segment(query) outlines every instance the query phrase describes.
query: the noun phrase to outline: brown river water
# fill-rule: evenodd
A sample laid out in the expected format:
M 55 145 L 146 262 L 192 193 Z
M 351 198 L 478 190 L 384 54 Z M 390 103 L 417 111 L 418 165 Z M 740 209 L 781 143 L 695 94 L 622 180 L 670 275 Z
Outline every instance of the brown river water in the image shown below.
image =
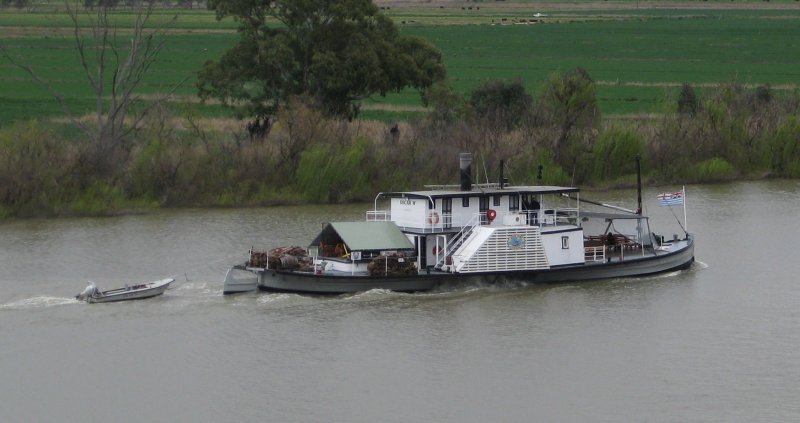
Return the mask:
M 232 421 L 318 422 L 622 422 L 705 422 L 800 421 L 800 249 L 800 181 L 768 181 L 687 187 L 688 229 L 696 235 L 696 264 L 689 270 L 650 277 L 552 285 L 462 286 L 417 295 L 377 291 L 330 297 L 259 293 L 221 296 L 226 267 L 244 261 L 248 248 L 307 244 L 326 221 L 361 219 L 369 205 L 171 210 L 122 217 L 18 220 L 0 224 L 0 422 L 209 422 Z M 171 276 L 178 281 L 162 296 L 142 301 L 90 305 L 72 299 L 90 280 L 107 289 Z M 670 234 L 681 231 L 669 209 L 655 205 L 659 188 L 644 192 L 654 231 Z M 584 196 L 633 207 L 634 193 L 619 191 Z

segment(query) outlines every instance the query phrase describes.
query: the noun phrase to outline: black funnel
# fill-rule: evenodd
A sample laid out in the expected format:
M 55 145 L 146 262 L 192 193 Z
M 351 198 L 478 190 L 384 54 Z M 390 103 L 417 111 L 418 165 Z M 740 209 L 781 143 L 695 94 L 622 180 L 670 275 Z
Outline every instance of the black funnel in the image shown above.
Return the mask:
M 472 159 L 472 153 L 460 153 L 460 187 L 461 191 L 471 191 L 472 187 L 471 171 Z

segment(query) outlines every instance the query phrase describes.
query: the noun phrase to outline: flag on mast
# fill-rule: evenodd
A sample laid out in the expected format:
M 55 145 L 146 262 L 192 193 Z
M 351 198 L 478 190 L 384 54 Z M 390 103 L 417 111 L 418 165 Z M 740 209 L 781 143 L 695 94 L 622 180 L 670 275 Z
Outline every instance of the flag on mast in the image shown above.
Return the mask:
M 660 206 L 673 206 L 680 205 L 684 204 L 684 198 L 683 191 L 676 191 L 678 192 L 666 193 L 662 193 L 657 195 L 657 200 Z

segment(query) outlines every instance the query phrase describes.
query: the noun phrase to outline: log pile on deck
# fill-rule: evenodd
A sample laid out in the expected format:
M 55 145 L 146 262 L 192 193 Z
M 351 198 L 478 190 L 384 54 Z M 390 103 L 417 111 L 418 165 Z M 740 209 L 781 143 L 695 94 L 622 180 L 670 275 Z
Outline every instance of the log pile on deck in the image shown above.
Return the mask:
M 250 261 L 246 264 L 249 267 L 292 270 L 309 271 L 313 271 L 313 259 L 309 257 L 305 249 L 297 246 L 283 247 L 274 248 L 268 251 L 252 251 Z
M 417 275 L 417 270 L 415 262 L 406 258 L 402 253 L 394 253 L 387 255 L 381 255 L 373 259 L 368 266 L 368 273 L 372 276 L 408 276 Z

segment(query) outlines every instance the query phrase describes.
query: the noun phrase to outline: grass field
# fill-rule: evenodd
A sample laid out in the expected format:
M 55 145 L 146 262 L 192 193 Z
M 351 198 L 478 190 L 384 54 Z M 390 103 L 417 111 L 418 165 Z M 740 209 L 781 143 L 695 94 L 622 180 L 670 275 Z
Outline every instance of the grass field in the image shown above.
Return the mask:
M 769 84 L 777 90 L 794 90 L 800 82 L 800 2 L 688 3 L 671 2 L 645 2 L 637 9 L 638 1 L 609 2 L 537 3 L 535 7 L 528 3 L 469 2 L 378 2 L 394 18 L 403 32 L 424 37 L 442 50 L 452 87 L 463 94 L 487 80 L 521 78 L 531 91 L 535 91 L 549 73 L 583 66 L 597 82 L 601 109 L 606 116 L 664 110 L 664 100 L 675 96 L 684 81 L 703 86 L 734 80 L 751 85 Z M 90 111 L 93 101 L 74 51 L 69 20 L 61 14 L 0 11 L 0 41 L 18 61 L 31 65 L 63 95 L 75 111 Z M 179 18 L 166 38 L 165 48 L 141 89 L 146 94 L 164 93 L 181 83 L 175 92 L 178 104 L 196 104 L 195 73 L 206 60 L 215 59 L 236 42 L 235 24 L 230 20 L 217 22 L 211 12 L 166 10 L 157 12 L 153 23 L 165 22 L 177 12 Z M 0 123 L 62 115 L 60 107 L 47 92 L 23 72 L 0 57 Z M 420 112 L 420 100 L 416 92 L 405 92 L 367 101 L 365 116 L 388 120 L 406 118 Z M 196 106 L 201 115 L 229 115 L 220 106 Z M 132 17 L 122 11 L 117 18 L 121 29 Z

